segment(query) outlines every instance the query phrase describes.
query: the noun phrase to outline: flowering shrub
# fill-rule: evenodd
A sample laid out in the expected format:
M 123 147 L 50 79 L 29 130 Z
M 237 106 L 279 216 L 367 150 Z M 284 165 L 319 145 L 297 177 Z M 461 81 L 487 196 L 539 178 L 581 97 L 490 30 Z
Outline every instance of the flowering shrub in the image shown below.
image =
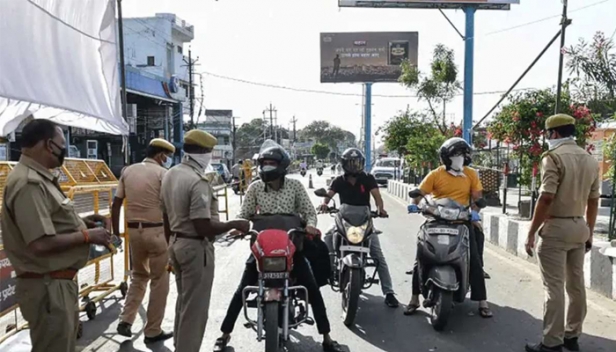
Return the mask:
M 521 185 L 530 185 L 532 173 L 536 172 L 543 153 L 547 150 L 547 146 L 544 142 L 545 127 L 545 120 L 555 112 L 555 103 L 556 99 L 554 91 L 550 89 L 544 90 L 528 91 L 515 95 L 510 99 L 510 103 L 502 108 L 488 126 L 488 138 L 498 140 L 510 145 L 518 158 L 522 167 L 522 174 L 520 178 Z M 568 114 L 576 118 L 576 137 L 577 144 L 585 148 L 587 140 L 595 128 L 594 118 L 590 110 L 583 104 L 571 101 L 568 91 L 564 89 L 561 100 L 561 113 Z M 587 149 L 590 153 L 593 146 L 589 145 Z

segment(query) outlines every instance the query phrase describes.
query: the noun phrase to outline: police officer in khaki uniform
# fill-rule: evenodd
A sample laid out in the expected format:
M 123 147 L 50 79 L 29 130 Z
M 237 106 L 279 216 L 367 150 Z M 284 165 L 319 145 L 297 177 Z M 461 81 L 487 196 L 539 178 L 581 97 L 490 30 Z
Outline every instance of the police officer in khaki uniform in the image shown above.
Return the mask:
M 151 279 L 146 323 L 144 328 L 145 344 L 170 339 L 174 333 L 162 331 L 161 325 L 163 321 L 169 289 L 169 274 L 167 270 L 168 258 L 168 243 L 163 230 L 163 219 L 160 204 L 160 192 L 162 180 L 171 163 L 175 147 L 166 140 L 157 138 L 150 141 L 146 154 L 146 158 L 140 163 L 124 168 L 112 206 L 112 222 L 115 235 L 120 233 L 120 211 L 125 198 L 127 203 L 126 214 L 132 263 L 131 282 L 117 329 L 119 335 L 132 337 L 131 328 L 144 297 L 148 283 Z
M 214 249 L 213 244 L 215 237 L 232 229 L 243 231 L 249 231 L 249 222 L 245 220 L 236 220 L 228 222 L 219 222 L 217 204 L 212 186 L 205 172 L 210 164 L 213 149 L 217 142 L 216 138 L 203 130 L 191 130 L 185 134 L 183 147 L 184 155 L 182 163 L 168 171 L 163 179 L 161 193 L 166 235 L 170 236 L 169 254 L 175 275 L 178 294 L 176 309 L 174 336 L 176 352 L 199 352 L 206 327 L 212 286 L 214 275 Z
M 579 351 L 578 338 L 582 332 L 582 327 L 586 312 L 586 300 L 583 269 L 585 252 L 592 248 L 592 236 L 596 221 L 600 191 L 600 178 L 598 161 L 582 148 L 578 146 L 573 138 L 575 134 L 575 119 L 569 115 L 559 114 L 547 118 L 545 125 L 549 148 L 542 161 L 542 177 L 540 194 L 526 243 L 526 251 L 532 257 L 535 244 L 535 234 L 538 230 L 540 239 L 537 250 L 538 260 L 544 283 L 545 298 L 542 342 L 534 345 L 527 345 L 526 350 L 530 352 L 553 351 L 561 351 L 563 347 L 571 351 Z M 570 299 L 565 322 L 565 288 Z
M 91 216 L 81 220 L 75 211 L 71 200 L 66 197 L 61 189 L 56 176 L 49 170 L 62 166 L 66 152 L 66 141 L 61 128 L 49 120 L 33 120 L 24 127 L 21 138 L 22 154 L 19 162 L 8 176 L 4 192 L 1 217 L 2 236 L 7 255 L 17 275 L 16 298 L 23 316 L 29 325 L 33 352 L 74 352 L 78 320 L 78 285 L 74 279 L 78 270 L 85 266 L 89 255 L 89 244 L 110 245 L 110 232 L 102 228 L 95 228 L 95 222 L 104 221 L 103 216 Z

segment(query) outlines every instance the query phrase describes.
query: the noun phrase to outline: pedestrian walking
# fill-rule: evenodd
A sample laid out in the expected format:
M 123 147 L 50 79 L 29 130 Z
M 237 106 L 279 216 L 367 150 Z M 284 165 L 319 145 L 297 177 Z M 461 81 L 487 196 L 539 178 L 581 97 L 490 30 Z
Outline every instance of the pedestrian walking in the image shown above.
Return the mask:
M 103 216 L 95 215 L 81 219 L 74 209 L 73 202 L 65 196 L 52 170 L 62 166 L 67 151 L 64 133 L 58 125 L 48 120 L 36 119 L 28 123 L 23 129 L 21 138 L 22 154 L 19 162 L 7 177 L 0 219 L 4 248 L 17 276 L 16 285 L 16 298 L 23 316 L 29 326 L 33 352 L 75 352 L 75 342 L 79 322 L 78 297 L 78 284 L 74 279 L 79 269 L 83 268 L 88 260 L 90 244 L 110 245 L 110 233 L 103 228 L 97 228 L 95 223 L 106 220 Z
M 538 230 L 540 239 L 537 250 L 539 265 L 543 280 L 545 295 L 543 326 L 543 339 L 539 344 L 525 346 L 527 352 L 561 351 L 563 347 L 571 351 L 579 351 L 578 342 L 587 310 L 583 267 L 585 253 L 592 247 L 593 233 L 597 215 L 600 192 L 600 177 L 598 161 L 575 142 L 575 119 L 569 115 L 559 114 L 548 118 L 545 124 L 547 141 L 550 149 L 543 157 L 542 162 L 540 195 L 528 234 L 526 248 L 528 255 L 532 257 L 535 244 L 535 234 Z M 565 321 L 565 288 L 569 297 L 569 303 Z
M 214 237 L 233 229 L 249 231 L 249 222 L 245 220 L 236 220 L 228 222 L 219 222 L 218 203 L 209 178 L 205 173 L 211 161 L 212 151 L 217 142 L 216 138 L 204 131 L 194 129 L 185 134 L 183 147 L 184 156 L 181 164 L 168 171 L 163 179 L 161 193 L 163 214 L 166 235 L 170 238 L 169 254 L 175 275 L 178 295 L 176 306 L 174 341 L 176 352 L 196 352 L 200 350 L 207 322 L 214 272 Z
M 131 255 L 131 282 L 117 329 L 118 334 L 127 337 L 133 336 L 131 329 L 146 292 L 148 282 L 150 282 L 150 289 L 146 323 L 144 328 L 145 344 L 152 343 L 172 338 L 173 333 L 163 331 L 161 325 L 163 321 L 169 289 L 168 254 L 168 242 L 164 234 L 160 195 L 162 179 L 171 163 L 176 148 L 164 139 L 157 138 L 151 140 L 146 152 L 146 158 L 140 163 L 134 164 L 125 168 L 119 181 L 112 207 L 112 222 L 114 234 L 120 235 L 120 212 L 125 199 L 127 204 L 125 215 Z

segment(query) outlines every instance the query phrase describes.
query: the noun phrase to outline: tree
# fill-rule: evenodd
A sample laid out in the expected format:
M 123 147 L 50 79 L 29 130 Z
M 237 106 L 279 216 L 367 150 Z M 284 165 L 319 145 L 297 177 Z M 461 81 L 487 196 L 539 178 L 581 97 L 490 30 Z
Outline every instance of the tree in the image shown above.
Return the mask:
M 567 67 L 570 73 L 575 76 L 571 81 L 573 88 L 572 94 L 576 100 L 585 102 L 590 109 L 597 114 L 597 118 L 601 120 L 611 118 L 616 110 L 616 48 L 612 38 L 608 38 L 601 32 L 597 32 L 593 37 L 592 42 L 588 42 L 584 39 L 580 39 L 577 45 L 569 47 L 565 50 L 568 57 Z
M 438 44 L 434 50 L 431 65 L 430 75 L 427 76 L 419 71 L 417 67 L 413 65 L 408 61 L 403 62 L 402 67 L 402 73 L 398 81 L 411 90 L 415 90 L 419 100 L 427 103 L 428 107 L 427 111 L 433 122 L 443 135 L 448 134 L 448 128 L 445 117 L 446 106 L 454 97 L 461 88 L 461 84 L 457 79 L 458 69 L 455 63 L 454 51 L 441 44 Z
M 236 131 L 236 158 L 241 159 L 252 158 L 253 155 L 258 152 L 264 141 L 264 131 L 267 126 L 263 119 L 259 118 L 256 118 L 247 123 L 242 124 Z
M 327 158 L 329 154 L 330 150 L 330 148 L 326 145 L 319 143 L 317 143 L 312 146 L 311 151 L 317 158 L 322 160 Z

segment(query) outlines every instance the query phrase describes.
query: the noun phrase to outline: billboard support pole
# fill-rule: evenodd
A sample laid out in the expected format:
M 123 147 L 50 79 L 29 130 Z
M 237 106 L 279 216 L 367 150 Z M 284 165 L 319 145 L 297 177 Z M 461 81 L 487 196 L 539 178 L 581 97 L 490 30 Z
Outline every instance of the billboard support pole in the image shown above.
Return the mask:
M 475 24 L 474 26 L 476 7 L 474 6 L 466 6 L 464 10 L 466 17 L 465 40 L 464 82 L 464 105 L 463 128 L 463 137 L 470 145 L 472 142 L 472 129 L 473 97 L 474 50 L 474 36 Z
M 371 105 L 372 107 L 371 98 L 371 93 L 372 83 L 365 83 L 365 103 L 364 107 L 365 111 L 364 116 L 364 146 L 365 152 L 366 164 L 365 168 L 366 172 L 370 172 L 371 167 L 372 163 L 371 150 Z

